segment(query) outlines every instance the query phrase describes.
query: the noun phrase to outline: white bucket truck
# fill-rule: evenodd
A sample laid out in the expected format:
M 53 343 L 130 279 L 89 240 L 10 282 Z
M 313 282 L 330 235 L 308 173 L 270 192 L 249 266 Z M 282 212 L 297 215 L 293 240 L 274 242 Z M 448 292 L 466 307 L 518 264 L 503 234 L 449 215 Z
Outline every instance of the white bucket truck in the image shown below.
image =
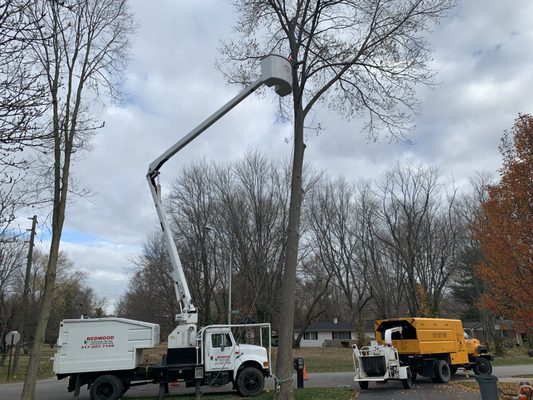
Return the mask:
M 157 345 L 159 341 L 159 325 L 119 318 L 73 319 L 61 321 L 57 352 L 54 358 L 54 371 L 59 379 L 69 378 L 68 390 L 79 396 L 81 386 L 89 385 L 91 400 L 118 400 L 131 386 L 158 382 L 160 400 L 168 390 L 168 383 L 178 380 L 184 381 L 187 387 L 195 386 L 198 395 L 201 385 L 223 385 L 229 383 L 243 396 L 256 396 L 263 391 L 265 376 L 270 376 L 270 343 L 271 333 L 270 324 L 224 325 L 211 325 L 197 331 L 198 314 L 192 300 L 184 272 L 168 222 L 158 182 L 159 171 L 163 164 L 204 131 L 263 84 L 274 86 L 280 97 L 291 93 L 292 66 L 285 58 L 275 55 L 270 55 L 261 60 L 261 76 L 219 110 L 166 151 L 150 165 L 147 177 L 173 267 L 173 281 L 177 298 L 181 311 L 176 317 L 177 326 L 169 336 L 166 354 L 159 364 L 143 364 L 143 350 Z M 231 328 L 258 329 L 259 345 L 238 344 L 233 336 Z

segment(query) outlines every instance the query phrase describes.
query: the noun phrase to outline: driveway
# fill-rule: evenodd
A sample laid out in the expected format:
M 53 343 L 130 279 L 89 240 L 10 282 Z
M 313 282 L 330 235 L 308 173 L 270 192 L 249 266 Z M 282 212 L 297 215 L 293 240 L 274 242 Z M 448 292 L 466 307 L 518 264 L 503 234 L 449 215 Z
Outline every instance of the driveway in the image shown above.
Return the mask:
M 460 373 L 453 378 L 452 384 L 433 384 L 430 379 L 422 378 L 417 379 L 412 390 L 404 390 L 400 383 L 391 381 L 387 384 L 371 384 L 368 390 L 361 392 L 358 400 L 377 399 L 400 400 L 438 400 L 442 399 L 451 400 L 480 400 L 480 394 L 475 392 L 468 392 L 453 383 L 464 379 L 475 380 Z M 309 380 L 305 382 L 305 387 L 336 387 L 340 386 L 358 388 L 353 380 L 354 372 L 344 372 L 340 373 L 309 373 Z M 53 379 L 38 381 L 35 400 L 72 400 L 72 393 L 68 393 L 66 389 L 68 383 L 67 379 L 60 381 Z M 520 365 L 505 367 L 494 367 L 493 374 L 503 381 L 512 379 L 515 375 L 529 374 L 533 375 L 533 365 Z M 19 400 L 22 389 L 22 383 L 0 384 L 0 400 Z M 146 385 L 131 388 L 123 399 L 133 399 L 137 397 L 150 396 L 157 397 L 158 385 Z M 170 386 L 170 394 L 195 393 L 193 388 L 186 389 L 182 386 Z M 218 388 L 205 388 L 206 392 L 231 392 L 231 384 Z M 89 400 L 88 391 L 84 388 L 81 392 L 79 400 Z M 273 389 L 273 379 L 269 378 L 266 384 L 267 389 Z

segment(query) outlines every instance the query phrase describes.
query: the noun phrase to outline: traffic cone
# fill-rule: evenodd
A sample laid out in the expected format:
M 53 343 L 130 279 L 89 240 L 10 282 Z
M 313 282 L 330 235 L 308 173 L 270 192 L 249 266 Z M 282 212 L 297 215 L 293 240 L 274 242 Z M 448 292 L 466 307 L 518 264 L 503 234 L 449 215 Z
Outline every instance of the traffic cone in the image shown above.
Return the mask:
M 308 376 L 307 371 L 305 366 L 304 364 L 303 374 L 303 378 L 304 380 L 308 380 Z

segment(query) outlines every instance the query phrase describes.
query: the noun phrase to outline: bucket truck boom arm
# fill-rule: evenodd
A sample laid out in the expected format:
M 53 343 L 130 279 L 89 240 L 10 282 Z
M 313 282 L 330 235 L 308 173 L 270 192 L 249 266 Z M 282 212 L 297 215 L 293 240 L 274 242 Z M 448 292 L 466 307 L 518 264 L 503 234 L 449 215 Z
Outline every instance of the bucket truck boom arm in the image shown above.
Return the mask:
M 150 164 L 147 175 L 151 193 L 161 225 L 173 270 L 172 276 L 174 283 L 177 299 L 182 312 L 176 316 L 178 321 L 184 323 L 197 323 L 197 311 L 194 305 L 174 240 L 169 225 L 158 179 L 161 167 L 172 157 L 253 92 L 261 85 L 274 86 L 276 91 L 280 96 L 284 96 L 292 92 L 292 66 L 285 58 L 275 55 L 269 55 L 261 60 L 261 76 L 207 119 L 191 131 Z

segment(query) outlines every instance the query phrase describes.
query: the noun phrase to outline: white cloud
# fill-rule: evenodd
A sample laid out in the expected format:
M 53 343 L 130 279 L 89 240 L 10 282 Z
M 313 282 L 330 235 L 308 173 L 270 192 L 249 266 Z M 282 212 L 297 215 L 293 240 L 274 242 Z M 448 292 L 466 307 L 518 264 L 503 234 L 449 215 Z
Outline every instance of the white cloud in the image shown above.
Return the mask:
M 68 232 L 66 232 L 66 239 L 62 239 L 61 249 L 74 263 L 76 268 L 85 273 L 87 277 L 86 284 L 94 290 L 95 294 L 106 299 L 106 308 L 109 313 L 113 312 L 116 302 L 124 292 L 128 285 L 129 279 L 132 274 L 132 255 L 139 253 L 141 249 L 134 246 L 126 246 L 116 242 L 87 239 L 81 240 Z M 46 252 L 49 247 L 49 242 L 45 241 L 38 244 L 40 249 Z M 73 239 L 77 242 L 69 241 Z
M 132 58 L 123 87 L 129 95 L 126 103 L 105 108 L 102 115 L 107 125 L 94 138 L 92 151 L 75 165 L 74 172 L 81 182 L 90 186 L 94 194 L 88 199 L 79 199 L 68 208 L 66 228 L 92 240 L 63 241 L 62 248 L 88 276 L 95 291 L 115 300 L 127 287 L 130 257 L 138 254 L 147 235 L 158 226 L 145 177 L 148 166 L 158 155 L 237 93 L 238 88 L 226 85 L 224 78 L 214 67 L 219 39 L 230 37 L 235 16 L 228 3 L 217 0 L 194 1 L 162 0 L 155 2 L 136 0 L 131 3 L 142 27 L 134 39 Z M 475 171 L 486 170 L 495 173 L 499 167 L 498 143 L 503 130 L 511 127 L 518 112 L 533 112 L 533 76 L 530 69 L 533 64 L 533 3 L 529 0 L 469 0 L 464 2 L 429 36 L 435 48 L 433 66 L 439 73 L 437 77 L 439 84 L 432 89 L 420 88 L 421 115 L 411 136 L 413 145 L 382 142 L 368 144 L 361 120 L 346 121 L 326 110 L 317 110 L 312 117 L 327 129 L 317 135 L 313 130 L 306 133 L 306 162 L 333 175 L 344 175 L 347 179 L 376 178 L 396 162 L 408 159 L 433 164 L 460 182 Z M 163 168 L 162 177 L 163 185 L 176 176 L 178 170 L 196 159 L 225 161 L 239 158 L 246 150 L 256 149 L 272 157 L 287 158 L 291 156 L 290 127 L 275 124 L 276 97 L 269 93 L 266 98 L 251 97 L 206 132 Z

